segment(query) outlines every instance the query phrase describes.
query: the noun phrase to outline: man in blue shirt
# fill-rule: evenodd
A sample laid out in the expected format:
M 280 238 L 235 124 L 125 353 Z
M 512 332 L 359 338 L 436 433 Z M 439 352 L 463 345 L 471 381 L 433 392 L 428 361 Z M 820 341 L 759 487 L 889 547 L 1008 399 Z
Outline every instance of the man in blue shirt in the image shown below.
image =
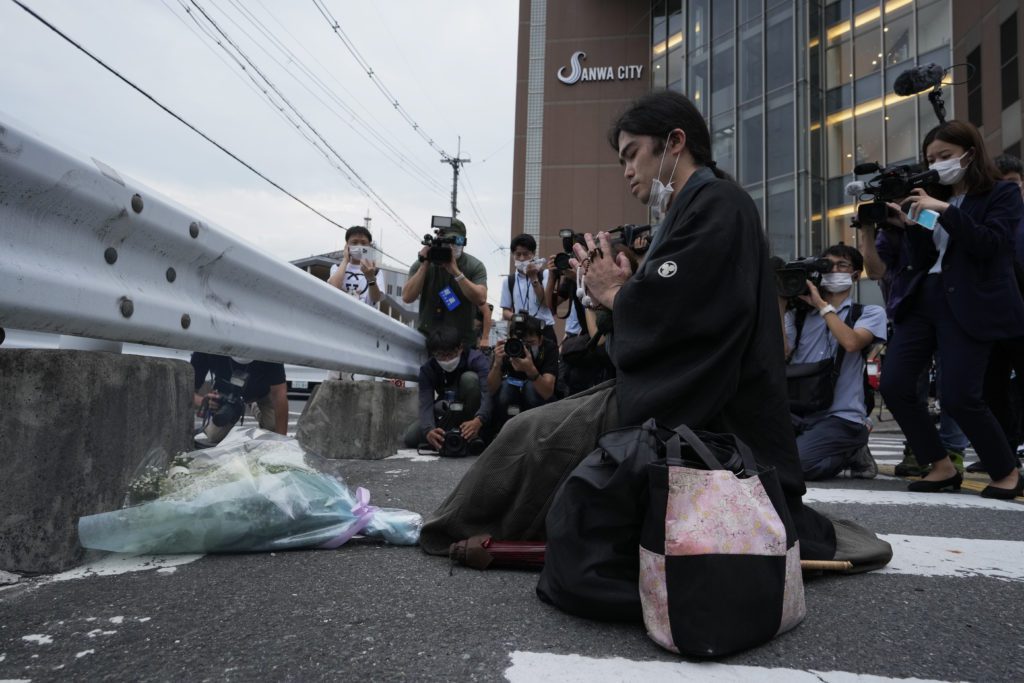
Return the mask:
M 882 307 L 873 305 L 863 306 L 856 317 L 850 293 L 863 268 L 863 256 L 854 248 L 841 243 L 827 249 L 822 256 L 832 262 L 832 272 L 822 276 L 821 291 L 808 281 L 809 294 L 799 297 L 810 309 L 805 316 L 785 310 L 785 299 L 781 299 L 786 355 L 788 364 L 815 363 L 828 358 L 836 358 L 841 347 L 843 357 L 835 385 L 832 404 L 824 411 L 802 416 L 797 421 L 797 445 L 806 480 L 829 479 L 848 467 L 853 477 L 870 478 L 877 474 L 877 467 L 867 447 L 869 431 L 867 426 L 863 376 L 865 365 L 863 350 L 876 341 L 884 341 L 886 337 L 886 314 Z M 803 325 L 797 342 L 800 317 Z

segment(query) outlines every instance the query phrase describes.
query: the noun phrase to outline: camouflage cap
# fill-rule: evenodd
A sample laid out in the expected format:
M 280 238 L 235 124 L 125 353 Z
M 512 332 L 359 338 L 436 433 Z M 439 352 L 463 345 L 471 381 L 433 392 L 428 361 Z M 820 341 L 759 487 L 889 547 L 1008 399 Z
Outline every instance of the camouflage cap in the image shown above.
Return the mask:
M 444 229 L 444 234 L 457 234 L 466 237 L 466 228 L 464 223 L 459 219 L 453 218 L 451 222 L 451 227 Z

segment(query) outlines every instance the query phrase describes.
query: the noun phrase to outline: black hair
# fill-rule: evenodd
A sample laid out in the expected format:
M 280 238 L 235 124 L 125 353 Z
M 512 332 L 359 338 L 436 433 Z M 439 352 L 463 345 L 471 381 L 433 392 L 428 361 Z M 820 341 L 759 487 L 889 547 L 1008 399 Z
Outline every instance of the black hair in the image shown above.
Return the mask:
M 953 119 L 937 125 L 927 133 L 922 144 L 922 158 L 926 159 L 928 146 L 936 140 L 956 145 L 974 154 L 964 176 L 964 182 L 968 193 L 988 192 L 1001 177 L 988 154 L 981 134 L 973 124 Z M 945 200 L 952 196 L 952 188 L 945 185 L 946 191 L 939 198 Z
M 426 347 L 428 354 L 433 355 L 439 352 L 449 352 L 457 350 L 462 344 L 461 336 L 456 328 L 447 325 L 433 329 L 428 333 L 426 341 Z
M 855 273 L 859 273 L 863 270 L 864 264 L 864 259 L 860 251 L 853 247 L 842 242 L 826 248 L 820 256 L 834 256 L 848 260 L 852 265 Z
M 529 234 L 523 233 L 513 238 L 510 246 L 513 251 L 520 246 L 525 248 L 532 253 L 536 253 L 537 247 L 535 238 Z
M 347 243 L 350 238 L 354 236 L 365 236 L 372 245 L 373 240 L 372 235 L 366 227 L 359 225 L 355 225 L 347 229 L 345 233 L 345 242 Z
M 1000 173 L 1004 176 L 1010 173 L 1016 173 L 1024 177 L 1024 165 L 1020 159 L 1010 154 L 1003 154 L 998 156 L 994 159 L 994 163 Z
M 681 129 L 686 135 L 685 145 L 696 164 L 709 167 L 718 178 L 731 179 L 729 175 L 717 167 L 712 158 L 710 133 L 706 123 L 700 112 L 686 96 L 674 91 L 662 91 L 643 96 L 634 101 L 626 111 L 620 115 L 609 131 L 608 140 L 614 150 L 619 151 L 619 137 L 622 132 L 653 137 L 656 141 L 654 152 L 660 154 L 671 131 Z

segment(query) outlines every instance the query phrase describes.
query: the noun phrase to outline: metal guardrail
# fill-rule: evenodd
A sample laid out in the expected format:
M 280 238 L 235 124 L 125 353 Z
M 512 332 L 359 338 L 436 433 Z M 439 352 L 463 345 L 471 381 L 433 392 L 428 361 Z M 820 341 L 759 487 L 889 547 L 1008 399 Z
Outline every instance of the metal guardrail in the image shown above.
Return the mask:
M 269 361 L 395 377 L 414 378 L 425 356 L 422 335 L 295 267 L 256 248 L 95 159 L 84 161 L 57 149 L 11 125 L 0 114 L 0 326 L 255 358 Z

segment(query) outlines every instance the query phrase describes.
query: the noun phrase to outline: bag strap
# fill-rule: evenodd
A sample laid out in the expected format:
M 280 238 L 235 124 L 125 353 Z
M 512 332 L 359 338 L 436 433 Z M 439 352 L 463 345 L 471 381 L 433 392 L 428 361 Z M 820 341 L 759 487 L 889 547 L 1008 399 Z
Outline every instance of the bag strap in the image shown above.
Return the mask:
M 684 423 L 673 430 L 674 434 L 666 443 L 667 457 L 681 460 L 681 445 L 680 440 L 685 440 L 709 470 L 722 470 L 726 469 L 719 459 L 715 456 L 701 439 Z M 746 473 L 751 477 L 757 474 L 757 466 L 753 454 L 749 447 L 740 439 L 733 437 L 737 452 L 740 456 Z

